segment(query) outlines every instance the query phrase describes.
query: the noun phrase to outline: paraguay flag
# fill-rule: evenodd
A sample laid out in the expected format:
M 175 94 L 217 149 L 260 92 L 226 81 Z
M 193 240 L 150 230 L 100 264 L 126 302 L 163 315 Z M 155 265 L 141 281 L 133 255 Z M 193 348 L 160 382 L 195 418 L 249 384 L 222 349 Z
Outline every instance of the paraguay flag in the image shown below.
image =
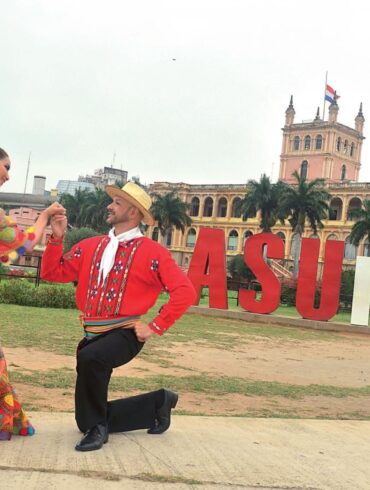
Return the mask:
M 325 95 L 325 100 L 329 101 L 331 103 L 340 98 L 340 97 L 335 91 L 332 87 L 327 84 L 326 86 Z

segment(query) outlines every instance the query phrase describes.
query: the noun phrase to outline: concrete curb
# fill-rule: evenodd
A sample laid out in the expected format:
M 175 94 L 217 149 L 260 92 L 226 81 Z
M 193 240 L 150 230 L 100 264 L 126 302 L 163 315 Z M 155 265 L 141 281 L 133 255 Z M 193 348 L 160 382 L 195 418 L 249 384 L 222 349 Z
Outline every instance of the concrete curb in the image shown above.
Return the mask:
M 266 324 L 284 326 L 296 327 L 327 331 L 355 333 L 370 335 L 370 328 L 365 326 L 354 325 L 336 322 L 325 322 L 285 316 L 253 313 L 243 311 L 218 309 L 201 306 L 191 306 L 187 311 L 187 313 L 214 317 L 244 321 L 250 323 Z
M 37 433 L 31 438 L 14 437 L 11 441 L 1 442 L 0 480 L 5 486 L 17 490 L 39 490 L 45 488 L 54 490 L 117 489 L 186 489 L 215 490 L 231 488 L 258 489 L 364 490 L 369 488 L 370 474 L 370 421 L 305 420 L 174 416 L 171 429 L 163 435 L 151 436 L 142 431 L 111 435 L 108 443 L 101 450 L 88 453 L 79 453 L 74 450 L 74 446 L 81 436 L 75 426 L 73 414 L 35 412 L 30 414 Z

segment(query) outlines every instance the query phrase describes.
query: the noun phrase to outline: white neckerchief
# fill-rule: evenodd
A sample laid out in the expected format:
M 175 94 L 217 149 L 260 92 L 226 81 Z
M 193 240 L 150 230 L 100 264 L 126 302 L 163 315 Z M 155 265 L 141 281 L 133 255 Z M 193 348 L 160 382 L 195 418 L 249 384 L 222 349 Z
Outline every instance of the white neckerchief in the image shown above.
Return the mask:
M 102 256 L 99 272 L 98 280 L 98 284 L 100 284 L 102 278 L 103 280 L 103 284 L 113 266 L 115 258 L 116 253 L 120 242 L 123 242 L 131 240 L 135 238 L 143 236 L 138 226 L 132 229 L 115 236 L 114 229 L 110 230 L 108 235 L 110 240 L 105 249 Z

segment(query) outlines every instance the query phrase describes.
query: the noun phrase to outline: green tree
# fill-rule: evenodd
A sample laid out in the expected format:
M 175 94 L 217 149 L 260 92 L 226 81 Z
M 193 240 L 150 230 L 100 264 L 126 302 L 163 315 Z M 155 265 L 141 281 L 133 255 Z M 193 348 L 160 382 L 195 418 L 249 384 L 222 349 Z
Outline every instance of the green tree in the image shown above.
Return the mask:
M 249 281 L 256 278 L 255 276 L 248 266 L 246 265 L 243 254 L 239 254 L 230 258 L 227 264 L 227 268 L 230 275 L 232 279 L 237 280 L 245 279 Z
M 66 208 L 67 212 L 68 223 L 72 226 L 77 226 L 77 227 L 82 225 L 82 216 L 81 211 L 86 202 L 88 197 L 91 192 L 86 189 L 82 190 L 81 189 L 77 189 L 74 195 L 63 193 L 60 199 L 60 203 Z
M 344 308 L 345 309 L 350 309 L 352 303 L 353 295 L 354 283 L 355 271 L 353 270 L 342 271 L 341 280 L 340 297 L 340 301 Z
M 96 231 L 90 228 L 75 228 L 70 230 L 66 233 L 66 235 L 64 241 L 64 253 L 68 252 L 75 244 L 84 239 L 99 235 Z
M 363 202 L 363 208 L 356 208 L 351 210 L 351 218 L 356 219 L 356 223 L 353 226 L 351 232 L 349 236 L 349 242 L 357 247 L 364 238 L 367 238 L 368 243 L 367 252 L 367 256 L 370 256 L 370 200 L 366 198 Z
M 85 202 L 84 202 L 80 211 L 80 223 L 84 226 L 89 227 L 100 233 L 107 233 L 109 226 L 106 222 L 107 214 L 107 206 L 111 203 L 111 199 L 105 191 L 101 189 L 96 189 L 95 192 L 90 192 L 87 196 Z
M 330 193 L 324 187 L 325 179 L 315 179 L 308 182 L 305 177 L 300 175 L 296 171 L 292 174 L 296 181 L 293 185 L 285 186 L 284 191 L 281 197 L 281 211 L 283 215 L 287 216 L 293 231 L 292 248 L 292 253 L 294 260 L 294 267 L 293 272 L 295 276 L 297 275 L 300 255 L 302 237 L 305 227 L 306 220 L 314 233 L 316 233 L 318 228 L 321 229 L 325 226 L 321 221 L 326 218 L 329 208 L 328 203 L 331 197 Z
M 269 177 L 264 174 L 261 177 L 259 182 L 255 180 L 249 180 L 247 184 L 247 191 L 245 196 L 240 203 L 240 208 L 243 221 L 244 221 L 253 216 L 259 211 L 261 216 L 260 223 L 260 227 L 263 232 L 271 232 L 271 228 L 275 225 L 278 220 L 283 221 L 284 217 L 280 210 L 280 206 L 279 205 L 282 193 L 286 186 L 286 184 L 279 182 L 276 184 L 271 183 Z
M 158 225 L 161 234 L 164 238 L 164 243 L 168 244 L 168 238 L 173 227 L 180 230 L 184 233 L 185 227 L 191 225 L 192 221 L 187 212 L 189 208 L 189 205 L 181 201 L 179 197 L 172 191 L 162 196 L 158 194 L 153 194 L 154 200 L 151 208 L 151 212 Z

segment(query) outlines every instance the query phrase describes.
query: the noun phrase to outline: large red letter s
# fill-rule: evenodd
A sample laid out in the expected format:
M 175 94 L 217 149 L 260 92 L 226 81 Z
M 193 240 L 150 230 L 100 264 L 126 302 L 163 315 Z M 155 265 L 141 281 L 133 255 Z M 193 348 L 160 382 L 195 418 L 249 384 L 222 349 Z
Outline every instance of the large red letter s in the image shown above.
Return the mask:
M 225 236 L 224 231 L 220 229 L 200 228 L 199 234 L 189 268 L 188 275 L 197 293 L 197 298 L 194 304 L 199 304 L 200 295 L 203 287 L 208 285 L 209 291 L 209 306 L 213 308 L 228 309 L 226 276 L 225 249 Z
M 246 310 L 255 313 L 271 313 L 279 306 L 281 285 L 278 279 L 269 267 L 263 257 L 263 251 L 265 246 L 267 246 L 267 251 L 266 258 L 273 258 L 280 259 L 284 258 L 284 243 L 280 237 L 271 233 L 260 233 L 248 238 L 245 244 L 244 259 L 246 264 L 254 274 L 261 285 L 262 290 L 260 299 L 256 301 L 256 291 L 239 289 L 239 304 Z

